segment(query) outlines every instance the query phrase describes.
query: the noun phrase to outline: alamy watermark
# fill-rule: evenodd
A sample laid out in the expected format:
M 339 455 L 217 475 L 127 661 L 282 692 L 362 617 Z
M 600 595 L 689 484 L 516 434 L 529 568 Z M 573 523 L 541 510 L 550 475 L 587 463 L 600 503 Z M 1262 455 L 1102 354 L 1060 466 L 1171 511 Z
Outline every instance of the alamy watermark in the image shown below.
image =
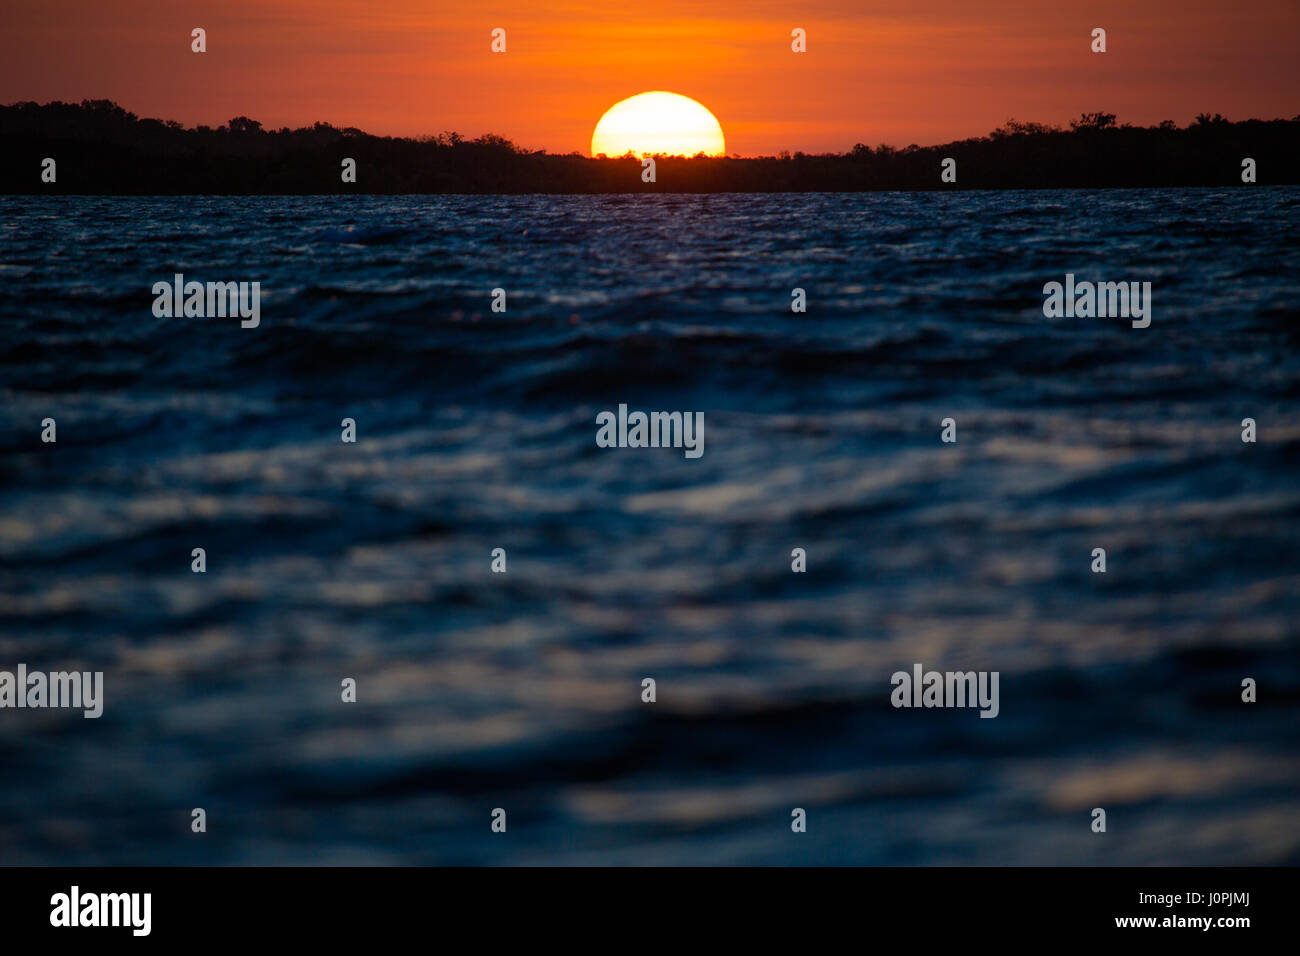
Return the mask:
M 1043 315 L 1049 318 L 1095 317 L 1100 318 L 1117 317 L 1132 318 L 1132 328 L 1146 328 L 1151 324 L 1152 282 L 1076 282 L 1074 274 L 1067 272 L 1064 284 L 1052 280 L 1043 286 Z
M 256 328 L 260 323 L 260 282 L 211 282 L 185 281 L 183 274 L 176 273 L 172 282 L 158 281 L 151 287 L 154 295 L 153 314 L 159 318 L 186 317 L 241 317 L 241 328 Z
M 596 445 L 602 448 L 684 448 L 684 457 L 694 459 L 703 455 L 703 412 L 628 412 L 627 404 L 619 404 L 617 413 L 607 410 L 599 412 L 596 417 L 597 430 Z
M 62 928 L 91 927 L 131 927 L 133 935 L 139 937 L 148 936 L 151 931 L 151 893 L 83 893 L 77 885 L 72 885 L 68 893 L 57 893 L 51 896 L 50 926 Z
M 891 684 L 895 687 L 891 694 L 891 703 L 895 708 L 926 707 L 946 707 L 951 708 L 980 707 L 980 718 L 996 718 L 1000 712 L 999 693 L 999 672 L 980 671 L 952 672 L 924 671 L 922 663 L 915 663 L 912 672 L 898 671 L 891 676 Z
M 15 672 L 0 669 L 0 708 L 83 708 L 83 717 L 93 719 L 101 717 L 103 706 L 103 672 L 54 672 L 28 671 L 26 664 L 19 663 Z

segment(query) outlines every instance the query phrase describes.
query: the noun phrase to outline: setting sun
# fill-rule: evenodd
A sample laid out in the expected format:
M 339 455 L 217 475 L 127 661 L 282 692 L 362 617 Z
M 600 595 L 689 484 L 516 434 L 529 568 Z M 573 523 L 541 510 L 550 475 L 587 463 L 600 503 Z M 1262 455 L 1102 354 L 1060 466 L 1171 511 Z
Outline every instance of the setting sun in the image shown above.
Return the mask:
M 592 136 L 591 155 L 623 156 L 630 152 L 642 157 L 651 154 L 692 156 L 701 153 L 711 156 L 725 156 L 725 142 L 720 123 L 709 110 L 697 101 L 681 95 L 662 91 L 653 91 L 639 94 L 619 102 L 610 108 L 599 121 Z

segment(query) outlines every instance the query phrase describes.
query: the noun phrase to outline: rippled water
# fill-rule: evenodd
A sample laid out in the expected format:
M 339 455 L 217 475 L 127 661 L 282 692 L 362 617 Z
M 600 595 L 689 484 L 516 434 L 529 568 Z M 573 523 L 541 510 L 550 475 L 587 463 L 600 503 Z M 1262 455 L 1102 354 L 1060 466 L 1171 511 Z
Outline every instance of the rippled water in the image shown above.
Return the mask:
M 1298 614 L 1300 189 L 1237 190 L 757 196 L 0 200 L 0 668 L 104 670 L 105 714 L 0 709 L 0 863 L 1300 863 Z M 912 666 L 1001 672 L 1001 715 L 891 708 L 889 675 Z M 1041 287 L 1064 276 L 1153 282 L 1153 322 L 1043 318 Z M 704 412 L 705 454 L 595 447 L 595 414 L 618 407 Z M 260 280 L 263 323 L 153 317 L 153 282 Z M 209 833 L 189 833 L 191 807 L 207 809 Z M 790 808 L 808 810 L 808 833 L 790 833 Z M 1109 811 L 1108 834 L 1089 832 L 1094 806 Z M 207 574 L 189 572 L 191 548 L 207 548 Z M 959 443 L 941 444 L 939 421 L 956 418 Z M 340 703 L 341 678 L 358 680 L 359 702 Z M 489 832 L 492 808 L 508 810 L 507 835 Z M 58 445 L 39 442 L 44 417 L 57 418 Z M 1258 679 L 1259 703 L 1241 704 L 1239 683 Z M 489 572 L 494 547 L 508 549 L 508 574 Z M 1108 573 L 1090 573 L 1092 548 L 1107 548 Z M 1240 442 L 1242 418 L 1258 420 L 1259 443 Z M 644 676 L 657 678 L 658 703 L 640 703 Z M 807 549 L 808 573 L 790 573 L 793 547 Z M 340 443 L 342 418 L 356 419 L 360 441 Z M 808 313 L 790 313 L 793 287 L 807 290 Z M 488 309 L 496 286 L 508 290 L 508 312 Z

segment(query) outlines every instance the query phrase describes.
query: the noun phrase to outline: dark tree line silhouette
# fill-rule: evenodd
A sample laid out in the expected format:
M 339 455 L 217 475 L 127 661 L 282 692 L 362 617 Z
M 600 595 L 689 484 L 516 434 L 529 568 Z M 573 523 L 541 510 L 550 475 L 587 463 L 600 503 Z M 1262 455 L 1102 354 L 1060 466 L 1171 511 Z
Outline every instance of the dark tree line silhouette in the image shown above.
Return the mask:
M 324 123 L 297 129 L 265 130 L 258 121 L 240 115 L 221 127 L 186 128 L 174 121 L 141 118 L 108 100 L 86 100 L 79 104 L 26 102 L 0 107 L 0 166 L 4 193 L 159 194 L 521 193 L 860 191 L 888 189 L 1063 188 L 1242 185 L 1242 159 L 1255 159 L 1259 184 L 1300 183 L 1300 119 L 1232 122 L 1219 115 L 1202 114 L 1184 129 L 1169 120 L 1154 127 L 1121 126 L 1113 113 L 1086 113 L 1064 128 L 1012 119 L 986 136 L 929 147 L 856 146 L 842 154 L 785 153 L 759 158 L 659 157 L 655 183 L 643 183 L 641 162 L 634 157 L 602 158 L 528 151 L 495 134 L 467 140 L 455 132 L 417 138 L 381 137 Z M 957 183 L 939 180 L 944 158 L 957 160 Z M 48 156 L 56 160 L 57 182 L 41 182 L 42 161 Z M 343 158 L 356 160 L 357 182 L 341 181 Z

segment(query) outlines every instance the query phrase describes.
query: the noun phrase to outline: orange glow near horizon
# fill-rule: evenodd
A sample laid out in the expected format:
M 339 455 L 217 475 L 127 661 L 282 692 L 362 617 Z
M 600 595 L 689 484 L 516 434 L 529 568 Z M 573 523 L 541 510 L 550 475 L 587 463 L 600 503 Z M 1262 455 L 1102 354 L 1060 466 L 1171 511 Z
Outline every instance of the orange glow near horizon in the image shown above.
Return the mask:
M 616 7 L 594 0 L 487 0 L 473 5 L 427 0 L 141 0 L 5 0 L 5 29 L 0 32 L 0 102 L 111 99 L 137 115 L 214 126 L 245 115 L 271 128 L 307 126 L 319 121 L 382 135 L 419 136 L 454 130 L 468 137 L 494 132 L 530 149 L 586 153 L 597 121 L 612 104 L 639 90 L 683 90 L 725 120 L 726 148 L 736 155 L 845 151 L 857 144 L 929 145 L 985 134 L 1011 118 L 1062 125 L 1083 112 L 1115 112 L 1120 122 L 1151 126 L 1168 118 L 1184 126 L 1200 112 L 1221 113 L 1233 120 L 1300 115 L 1300 2 L 1262 0 L 1247 7 L 1224 0 L 876 0 L 800 0 L 658 0 L 650 6 Z M 1091 29 L 1107 29 L 1108 53 L 1091 53 Z M 207 30 L 207 53 L 190 52 L 190 30 Z M 507 52 L 491 52 L 491 30 L 507 30 Z M 807 53 L 791 52 L 791 30 L 806 30 Z

